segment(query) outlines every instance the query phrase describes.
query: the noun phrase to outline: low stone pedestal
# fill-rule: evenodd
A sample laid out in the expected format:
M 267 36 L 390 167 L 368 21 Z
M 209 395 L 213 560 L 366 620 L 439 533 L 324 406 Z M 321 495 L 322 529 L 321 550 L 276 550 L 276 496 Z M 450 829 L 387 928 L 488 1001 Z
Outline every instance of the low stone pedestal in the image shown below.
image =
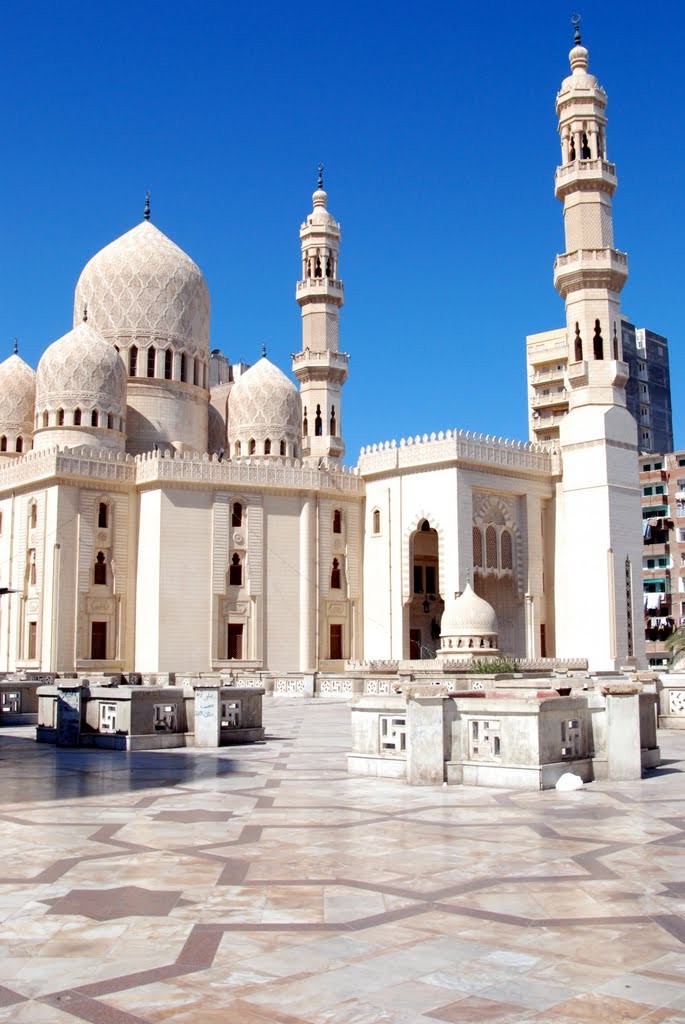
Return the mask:
M 637 682 L 621 682 L 606 682 L 602 687 L 602 693 L 605 698 L 607 719 L 606 732 L 607 764 L 608 779 L 619 781 L 640 780 L 642 772 L 639 695 L 642 691 L 642 685 Z
M 80 683 L 66 684 L 57 686 L 56 717 L 56 745 L 64 747 L 75 747 L 79 746 L 81 728 L 81 713 L 82 687 Z

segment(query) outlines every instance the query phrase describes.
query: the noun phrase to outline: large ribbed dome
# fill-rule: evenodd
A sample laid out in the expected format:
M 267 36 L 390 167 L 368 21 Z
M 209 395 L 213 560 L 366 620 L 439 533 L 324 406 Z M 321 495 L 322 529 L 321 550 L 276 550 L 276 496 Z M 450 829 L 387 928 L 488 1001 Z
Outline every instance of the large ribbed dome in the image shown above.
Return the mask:
M 490 604 L 475 594 L 469 582 L 462 594 L 455 600 L 448 602 L 442 617 L 440 627 L 442 637 L 487 637 L 496 636 L 498 632 L 498 625 L 496 613 Z
M 123 420 L 126 412 L 126 373 L 120 354 L 87 323 L 81 322 L 77 327 L 54 343 L 46 350 L 39 363 L 36 384 L 36 410 L 40 414 L 61 408 L 66 410 L 81 409 L 84 413 L 88 410 L 95 410 Z
M 301 403 L 299 393 L 296 387 L 281 370 L 264 357 L 242 375 L 234 385 L 230 393 L 228 405 L 228 437 L 231 444 L 238 440 L 244 444 L 253 439 L 259 445 L 268 440 L 272 442 L 284 441 L 293 446 L 300 446 Z M 280 450 L 272 448 L 271 454 L 278 455 Z M 250 454 L 244 450 L 242 454 Z
M 145 220 L 96 254 L 88 263 L 80 276 L 75 292 L 74 325 L 79 324 L 87 307 L 89 323 L 109 342 L 125 347 L 132 342 L 165 346 L 169 344 L 192 355 L 209 356 L 209 294 L 202 272 L 185 253 L 151 223 Z
M 17 353 L 0 363 L 0 392 L 2 399 L 0 406 L 0 434 L 11 437 L 31 435 L 33 431 L 36 385 L 36 373 Z

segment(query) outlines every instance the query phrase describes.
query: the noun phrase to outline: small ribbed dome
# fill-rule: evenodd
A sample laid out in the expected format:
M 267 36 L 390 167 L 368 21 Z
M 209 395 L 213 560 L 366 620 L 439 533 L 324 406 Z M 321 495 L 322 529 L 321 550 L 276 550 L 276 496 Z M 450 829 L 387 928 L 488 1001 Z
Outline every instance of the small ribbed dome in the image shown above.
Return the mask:
M 39 413 L 63 409 L 97 410 L 123 420 L 126 412 L 126 372 L 119 353 L 95 331 L 89 323 L 81 322 L 77 327 L 50 346 L 43 355 L 38 366 L 36 385 L 36 408 Z
M 442 637 L 487 637 L 496 636 L 498 632 L 498 624 L 496 614 L 492 606 L 473 591 L 471 584 L 467 583 L 465 590 L 458 598 L 447 603 L 440 625 Z
M 79 324 L 87 307 L 89 323 L 107 341 L 125 347 L 133 341 L 146 343 L 148 339 L 157 344 L 171 343 L 177 349 L 184 349 L 191 355 L 209 356 L 209 294 L 202 272 L 187 255 L 156 227 L 146 220 L 95 254 L 80 275 L 75 294 L 74 325 Z
M 12 437 L 31 435 L 33 431 L 36 385 L 36 373 L 19 355 L 14 354 L 0 364 L 0 392 L 2 399 L 0 406 L 0 434 Z
M 253 439 L 259 446 L 254 453 L 262 454 L 264 440 L 272 441 L 271 455 L 279 455 L 278 442 L 283 441 L 294 448 L 300 448 L 301 403 L 298 390 L 291 380 L 264 356 L 253 366 L 238 378 L 230 393 L 228 403 L 228 437 L 232 447 L 238 440 L 244 445 Z M 243 448 L 242 455 L 250 454 L 249 450 Z

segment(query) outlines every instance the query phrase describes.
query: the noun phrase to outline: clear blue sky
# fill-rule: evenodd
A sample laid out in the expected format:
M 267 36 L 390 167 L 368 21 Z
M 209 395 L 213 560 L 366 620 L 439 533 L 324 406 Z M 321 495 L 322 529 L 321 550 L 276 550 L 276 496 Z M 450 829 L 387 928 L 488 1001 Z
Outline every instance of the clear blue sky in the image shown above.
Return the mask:
M 347 462 L 355 462 L 361 444 L 456 426 L 526 439 L 525 334 L 562 325 L 565 311 L 552 283 L 552 260 L 564 247 L 561 209 L 552 192 L 559 153 L 553 99 L 568 68 L 571 6 L 549 0 L 521 4 L 405 3 L 287 4 L 163 3 L 11 4 L 4 12 L 0 72 L 5 99 L 3 160 L 0 166 L 1 342 L 7 355 L 17 334 L 22 356 L 35 367 L 45 347 L 71 327 L 73 288 L 84 264 L 96 251 L 141 220 L 145 189 L 151 188 L 153 221 L 201 265 L 212 294 L 212 343 L 235 361 L 257 359 L 264 339 L 271 359 L 289 373 L 291 353 L 300 348 L 300 316 L 293 294 L 300 267 L 298 228 L 310 208 L 319 158 L 325 162 L 329 208 L 343 225 L 341 272 L 346 288 L 340 346 L 351 354 L 350 376 L 343 395 Z M 685 446 L 685 417 L 679 397 L 684 368 L 683 259 L 684 79 L 682 65 L 685 5 L 667 0 L 650 9 L 632 0 L 613 5 L 592 0 L 581 7 L 583 42 L 590 48 L 590 67 L 609 93 L 608 157 L 617 163 L 619 187 L 614 206 L 616 246 L 629 252 L 631 275 L 623 294 L 623 311 L 636 322 L 670 337 L 676 446 Z

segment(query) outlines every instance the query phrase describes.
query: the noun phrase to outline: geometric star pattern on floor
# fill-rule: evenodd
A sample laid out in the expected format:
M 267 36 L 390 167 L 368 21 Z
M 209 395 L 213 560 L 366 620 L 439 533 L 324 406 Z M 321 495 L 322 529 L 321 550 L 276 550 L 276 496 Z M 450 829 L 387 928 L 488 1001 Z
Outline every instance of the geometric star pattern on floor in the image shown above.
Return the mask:
M 3 955 L 0 959 L 0 1021 L 15 1024 L 134 1024 L 157 1021 L 183 1024 L 435 1024 L 439 1021 L 558 1024 L 685 1024 L 685 880 L 683 871 L 685 734 L 659 733 L 667 765 L 638 783 L 593 783 L 577 793 L 530 793 L 457 787 L 408 787 L 399 781 L 348 776 L 349 709 L 342 701 L 276 697 L 265 702 L 266 744 L 221 749 L 126 753 L 36 746 L 31 729 L 3 729 L 0 895 Z

